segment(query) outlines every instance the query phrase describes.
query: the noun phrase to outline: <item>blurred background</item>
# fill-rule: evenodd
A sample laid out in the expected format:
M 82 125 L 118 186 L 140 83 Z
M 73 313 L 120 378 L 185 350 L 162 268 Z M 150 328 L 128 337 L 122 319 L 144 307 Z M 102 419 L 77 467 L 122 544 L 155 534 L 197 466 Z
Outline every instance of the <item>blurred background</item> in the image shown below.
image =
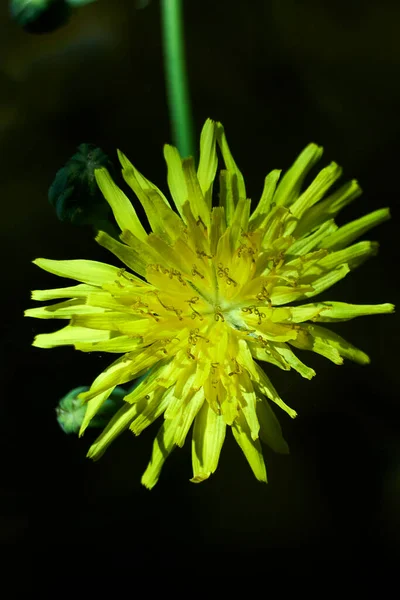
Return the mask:
M 190 443 L 169 457 L 156 488 L 150 492 L 139 485 L 159 423 L 136 438 L 128 432 L 120 437 L 97 464 L 84 457 L 97 431 L 88 431 L 82 439 L 64 434 L 57 424 L 54 410 L 60 398 L 75 386 L 86 385 L 111 361 L 107 354 L 81 354 L 70 348 L 43 350 L 30 347 L 35 334 L 53 330 L 59 323 L 22 318 L 23 310 L 33 305 L 29 290 L 61 286 L 60 280 L 30 264 L 36 256 L 57 259 L 89 258 L 116 264 L 114 258 L 94 242 L 91 230 L 60 223 L 46 197 L 55 175 L 83 141 L 97 144 L 114 160 L 119 147 L 143 173 L 165 191 L 166 179 L 161 146 L 171 140 L 164 82 L 159 3 L 128 0 L 101 0 L 76 11 L 67 25 L 46 35 L 27 34 L 9 18 L 7 1 L 0 4 L 0 174 L 2 269 L 2 395 L 0 427 L 2 451 L 0 541 L 13 544 L 32 536 L 43 544 L 104 543 L 108 549 L 129 543 L 133 550 L 144 548 L 241 551 L 291 549 L 349 559 L 360 553 L 397 552 L 400 546 L 400 411 L 398 363 L 399 331 L 397 315 L 370 316 L 335 326 L 335 330 L 371 356 L 371 366 L 363 367 L 347 362 L 340 368 L 315 354 L 303 357 L 318 373 L 312 382 L 271 367 L 266 370 L 286 402 L 300 413 L 294 422 L 281 412 L 279 417 L 292 454 L 280 457 L 265 449 L 269 485 L 258 484 L 230 434 L 225 444 L 217 473 L 201 486 L 188 483 L 191 476 Z M 358 178 L 365 194 L 342 212 L 338 220 L 340 224 L 382 207 L 391 206 L 393 219 L 370 232 L 366 238 L 380 241 L 380 253 L 325 294 L 325 298 L 356 303 L 399 302 L 398 180 L 400 119 L 400 5 L 387 1 L 253 0 L 249 2 L 226 0 L 184 3 L 188 67 L 197 136 L 206 117 L 223 121 L 232 151 L 255 201 L 260 195 L 265 174 L 273 168 L 287 168 L 307 142 L 313 141 L 325 147 L 322 167 L 333 159 L 344 167 L 344 179 Z

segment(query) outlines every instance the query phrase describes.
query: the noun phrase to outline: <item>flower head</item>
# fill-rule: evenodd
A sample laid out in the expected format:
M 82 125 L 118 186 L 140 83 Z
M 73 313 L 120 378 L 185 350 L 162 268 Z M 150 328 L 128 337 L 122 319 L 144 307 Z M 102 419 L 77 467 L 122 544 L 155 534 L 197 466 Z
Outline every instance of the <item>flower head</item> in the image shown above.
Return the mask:
M 164 416 L 142 483 L 150 489 L 157 483 L 164 460 L 175 446 L 182 446 L 193 423 L 192 450 L 193 482 L 205 481 L 216 469 L 228 425 L 259 481 L 267 480 L 260 440 L 279 453 L 289 451 L 270 401 L 294 418 L 297 413 L 283 402 L 259 362 L 266 362 L 285 370 L 294 369 L 309 380 L 316 373 L 299 359 L 292 349 L 311 350 L 340 365 L 345 357 L 362 364 L 370 362 L 366 354 L 318 323 L 342 321 L 361 315 L 393 312 L 393 304 L 355 305 L 338 302 L 309 302 L 313 297 L 327 289 L 378 250 L 375 242 L 353 240 L 389 217 L 389 209 L 381 209 L 338 228 L 334 220 L 339 211 L 362 193 L 355 180 L 326 195 L 342 173 L 335 162 L 324 168 L 304 191 L 302 187 L 305 176 L 321 157 L 323 149 L 313 144 L 308 145 L 282 179 L 277 169 L 267 175 L 261 199 L 252 213 L 243 178 L 230 152 L 222 125 L 207 119 L 200 137 L 200 161 L 196 172 L 193 158 L 182 160 L 176 148 L 167 145 L 163 150 L 168 169 L 168 184 L 177 212 L 173 209 L 164 194 L 119 153 L 123 177 L 141 202 L 152 230 L 147 233 L 126 195 L 117 187 L 104 167 L 96 171 L 97 183 L 111 207 L 121 231 L 120 242 L 101 231 L 95 239 L 125 264 L 120 268 L 89 260 L 34 260 L 38 266 L 57 275 L 77 280 L 80 284 L 60 289 L 33 291 L 33 300 L 71 299 L 25 312 L 30 317 L 67 319 L 70 324 L 56 332 L 37 336 L 33 344 L 44 349 L 69 344 L 82 351 L 98 351 L 123 354 L 94 380 L 89 390 L 80 395 L 87 403 L 81 434 L 116 387 L 148 373 L 124 399 L 124 404 L 91 447 L 87 456 L 97 459 L 117 436 L 128 427 L 137 435 L 159 417 Z M 217 145 L 222 155 L 225 168 L 219 172 L 219 205 L 212 207 L 213 186 L 217 170 Z

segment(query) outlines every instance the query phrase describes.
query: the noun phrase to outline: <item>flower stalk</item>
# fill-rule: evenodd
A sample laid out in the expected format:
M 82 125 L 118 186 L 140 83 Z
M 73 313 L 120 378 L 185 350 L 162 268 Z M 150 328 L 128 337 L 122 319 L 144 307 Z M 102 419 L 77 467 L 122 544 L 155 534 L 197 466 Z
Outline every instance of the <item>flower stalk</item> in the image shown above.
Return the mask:
M 183 13 L 182 0 L 161 0 L 161 13 L 163 40 L 163 48 L 167 93 L 173 140 L 183 158 L 196 155 L 193 136 L 193 124 L 185 57 L 183 27 Z

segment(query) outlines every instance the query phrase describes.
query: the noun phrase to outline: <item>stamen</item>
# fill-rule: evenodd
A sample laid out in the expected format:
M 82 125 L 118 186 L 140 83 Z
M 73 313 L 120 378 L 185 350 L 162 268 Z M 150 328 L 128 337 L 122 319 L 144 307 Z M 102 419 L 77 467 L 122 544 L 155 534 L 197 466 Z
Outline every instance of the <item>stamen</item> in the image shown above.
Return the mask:
M 263 337 L 264 336 L 258 335 L 257 338 L 256 338 L 261 345 L 263 349 L 266 349 L 267 353 L 270 353 L 267 349 L 269 345 L 269 344 L 268 340 Z
M 262 321 L 263 318 L 267 318 L 266 317 L 265 313 L 260 312 L 257 308 L 254 308 L 254 312 L 258 317 L 258 325 L 260 325 Z
M 211 369 L 211 374 L 214 375 L 215 375 L 216 372 L 219 366 L 219 363 L 217 362 L 213 362 L 215 363 L 211 363 L 212 371 Z
M 148 265 L 148 267 L 154 271 L 155 271 L 164 275 L 168 275 L 171 280 L 175 275 L 179 281 L 182 285 L 186 286 L 186 283 L 182 276 L 181 272 L 173 268 L 169 269 L 158 263 L 153 263 Z
M 272 304 L 267 288 L 263 285 L 261 288 L 261 292 L 256 295 L 257 300 L 262 301 L 266 300 L 270 307 Z
M 190 348 L 187 348 L 187 352 L 188 358 L 192 360 L 196 360 L 196 357 L 191 353 Z
M 191 275 L 193 276 L 198 275 L 202 278 L 200 279 L 204 279 L 204 275 L 198 271 L 196 265 L 194 264 L 193 263 L 192 268 Z
M 225 278 L 225 282 L 229 285 L 233 283 L 235 288 L 237 286 L 237 282 L 232 279 L 229 275 L 229 269 L 228 267 L 224 267 L 222 263 L 218 263 L 217 267 L 218 271 L 218 277 L 223 278 Z
M 190 336 L 189 334 L 188 340 L 191 345 L 196 345 L 197 342 L 199 338 L 203 339 L 207 342 L 205 343 L 209 343 L 209 339 L 208 339 L 199 333 L 199 328 L 197 328 L 195 329 L 190 331 Z
M 183 317 L 181 316 L 183 312 L 182 309 L 178 309 L 173 306 L 169 306 L 164 304 L 159 297 L 158 292 L 156 291 L 151 292 L 154 293 L 157 298 L 157 299 L 162 306 L 164 308 L 169 311 L 171 311 L 175 313 L 179 320 L 183 320 Z
M 128 275 L 130 274 L 128 273 L 127 273 L 125 268 L 121 268 L 118 272 L 118 277 L 122 277 L 128 281 L 130 282 L 134 282 L 134 279 Z
M 224 323 L 225 319 L 224 317 L 220 306 L 216 305 L 214 308 L 214 317 L 217 322 L 220 320 Z
M 196 250 L 196 253 L 199 258 L 205 257 L 211 260 L 215 257 L 213 255 L 209 255 L 204 251 L 200 250 Z
M 251 259 L 251 262 L 255 265 L 256 261 L 254 257 L 256 253 L 254 249 L 242 244 L 243 245 L 240 245 L 237 252 L 238 252 L 238 258 L 242 258 L 242 254 L 245 255 L 247 254 Z
M 278 269 L 279 268 L 283 266 L 285 260 L 285 256 L 283 252 L 281 250 L 278 255 L 274 256 L 272 260 L 273 260 L 274 267 Z
M 189 305 L 192 311 L 193 311 L 191 317 L 193 319 L 195 319 L 197 316 L 202 321 L 204 320 L 203 316 L 197 311 L 195 309 L 192 305 L 192 304 L 196 304 L 200 298 L 197 296 L 189 300 L 185 300 Z
M 229 373 L 229 374 L 227 375 L 232 376 L 236 374 L 238 375 L 242 373 L 242 369 L 240 365 L 239 364 L 236 359 L 233 359 L 234 362 L 236 367 L 236 370 Z
M 266 317 L 265 313 L 259 311 L 257 307 L 255 306 L 249 306 L 248 307 L 244 307 L 240 310 L 246 313 L 253 314 L 254 313 L 257 317 L 258 315 L 258 325 L 260 325 L 263 319 L 267 318 Z
M 243 312 L 251 314 L 253 313 L 253 311 L 252 307 L 244 307 L 240 310 Z
M 146 312 L 141 310 L 137 312 L 141 312 L 142 314 L 147 314 L 147 315 L 152 317 L 157 322 L 161 321 L 160 320 L 160 316 L 159 318 L 158 314 L 153 311 L 150 310 L 146 313 L 144 313 Z
M 207 227 L 203 221 L 200 216 L 199 216 L 196 222 L 197 227 L 198 226 L 202 225 L 205 231 L 207 231 Z
M 181 273 L 177 270 L 175 269 L 171 269 L 169 277 L 170 277 L 171 280 L 174 276 L 176 276 L 179 282 L 183 284 L 182 285 L 186 286 L 186 283 L 183 278 Z
M 243 252 L 244 254 L 247 250 L 247 246 L 245 244 L 241 244 L 238 249 L 237 251 L 238 253 L 238 257 L 240 258 L 242 254 Z

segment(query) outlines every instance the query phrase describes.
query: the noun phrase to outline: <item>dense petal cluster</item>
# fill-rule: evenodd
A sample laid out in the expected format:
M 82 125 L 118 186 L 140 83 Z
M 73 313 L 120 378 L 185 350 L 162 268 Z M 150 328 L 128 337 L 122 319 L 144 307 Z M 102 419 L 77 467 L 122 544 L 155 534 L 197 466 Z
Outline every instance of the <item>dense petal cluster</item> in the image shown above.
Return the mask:
M 163 423 L 155 441 L 152 456 L 141 482 L 150 489 L 155 485 L 166 457 L 175 446 L 182 446 L 193 424 L 192 446 L 193 482 L 205 481 L 216 469 L 228 425 L 258 480 L 267 481 L 260 439 L 277 452 L 287 452 L 287 446 L 269 400 L 294 417 L 296 413 L 283 402 L 259 362 L 265 361 L 285 370 L 294 369 L 309 380 L 316 373 L 299 359 L 292 349 L 311 350 L 340 365 L 345 357 L 362 364 L 369 362 L 368 356 L 319 323 L 340 321 L 363 315 L 393 312 L 393 304 L 367 305 L 308 301 L 347 275 L 349 271 L 377 251 L 377 243 L 366 241 L 353 243 L 356 238 L 390 216 L 386 207 L 338 228 L 334 221 L 338 212 L 362 193 L 356 181 L 348 182 L 332 193 L 328 191 L 342 173 L 335 162 L 322 169 L 308 187 L 302 191 L 303 180 L 322 155 L 322 148 L 310 143 L 283 177 L 278 169 L 268 173 L 260 200 L 252 213 L 243 178 L 230 152 L 222 125 L 207 119 L 201 134 L 198 171 L 192 158 L 182 160 L 176 148 L 164 146 L 170 192 L 176 207 L 175 212 L 164 194 L 119 153 L 123 177 L 144 207 L 151 230 L 148 234 L 127 197 L 116 185 L 105 168 L 96 171 L 97 183 L 111 207 L 121 231 L 120 242 L 100 231 L 96 241 L 113 253 L 125 265 L 123 269 L 90 260 L 34 260 L 38 266 L 56 275 L 77 280 L 80 284 L 60 289 L 33 291 L 34 300 L 70 299 L 26 312 L 29 317 L 67 319 L 69 324 L 57 332 L 37 336 L 33 344 L 44 349 L 69 344 L 82 351 L 98 351 L 123 354 L 93 381 L 91 388 L 81 395 L 88 404 L 81 434 L 116 387 L 148 373 L 124 399 L 124 404 L 89 450 L 89 456 L 97 459 L 117 436 L 128 427 L 137 435 L 163 414 Z M 225 166 L 219 173 L 219 205 L 212 207 L 213 186 L 217 171 L 217 150 L 218 146 Z

